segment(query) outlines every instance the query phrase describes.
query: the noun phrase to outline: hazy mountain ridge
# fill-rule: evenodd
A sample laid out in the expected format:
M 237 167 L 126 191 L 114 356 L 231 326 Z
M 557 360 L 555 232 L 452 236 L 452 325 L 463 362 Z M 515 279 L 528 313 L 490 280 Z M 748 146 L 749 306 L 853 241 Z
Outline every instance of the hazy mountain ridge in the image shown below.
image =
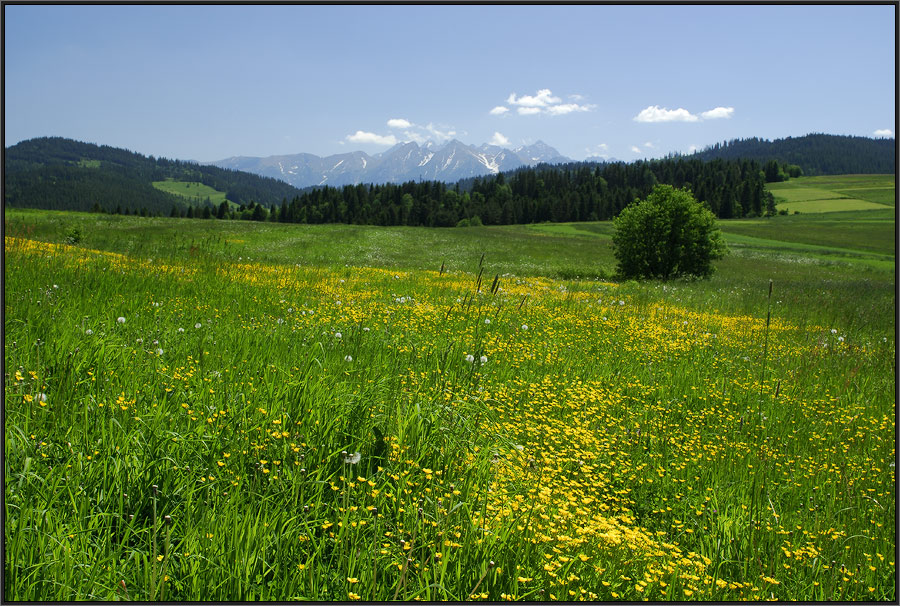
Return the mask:
M 210 163 L 218 167 L 244 171 L 280 179 L 298 188 L 323 185 L 338 186 L 365 183 L 397 183 L 421 180 L 452 182 L 471 177 L 489 175 L 539 163 L 560 163 L 573 161 L 542 141 L 512 150 L 503 147 L 486 144 L 479 147 L 467 145 L 455 139 L 440 145 L 429 142 L 420 146 L 417 142 L 400 143 L 384 152 L 372 156 L 359 151 L 322 157 L 307 153 L 262 157 L 232 157 Z

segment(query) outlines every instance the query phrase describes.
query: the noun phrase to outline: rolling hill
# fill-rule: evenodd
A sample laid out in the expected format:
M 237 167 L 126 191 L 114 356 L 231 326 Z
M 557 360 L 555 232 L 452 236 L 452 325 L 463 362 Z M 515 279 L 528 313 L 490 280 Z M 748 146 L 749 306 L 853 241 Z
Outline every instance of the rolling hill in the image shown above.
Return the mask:
M 127 150 L 81 142 L 59 137 L 47 137 L 24 141 L 5 149 L 4 202 L 7 206 L 88 211 L 100 209 L 111 211 L 118 209 L 131 212 L 145 211 L 150 214 L 169 214 L 173 207 L 181 208 L 198 203 L 205 205 L 207 197 L 211 206 L 222 198 L 237 204 L 248 205 L 253 202 L 270 207 L 301 194 L 300 190 L 282 181 L 243 172 L 177 160 L 149 157 Z M 180 182 L 197 184 L 195 190 L 206 192 L 204 196 L 194 198 L 169 188 L 154 187 L 154 182 Z

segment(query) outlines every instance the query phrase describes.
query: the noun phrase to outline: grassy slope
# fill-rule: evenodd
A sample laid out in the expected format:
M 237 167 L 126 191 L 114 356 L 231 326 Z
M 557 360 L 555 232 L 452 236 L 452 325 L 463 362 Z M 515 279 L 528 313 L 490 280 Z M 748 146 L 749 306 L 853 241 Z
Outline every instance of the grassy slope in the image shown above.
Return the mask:
M 860 210 L 873 210 L 883 206 L 895 206 L 895 179 L 893 175 L 843 175 L 839 176 L 805 177 L 768 185 L 769 190 L 775 195 L 778 210 L 797 211 L 804 213 L 821 213 Z
M 221 202 L 226 201 L 226 194 L 208 186 L 198 182 L 186 182 L 170 180 L 156 181 L 152 183 L 154 187 L 162 191 L 179 196 L 195 204 L 202 204 L 208 197 L 213 206 L 219 206 Z M 238 206 L 229 201 L 229 206 Z
M 482 254 L 490 286 L 493 274 L 591 276 L 612 270 L 611 223 L 441 229 L 287 225 L 6 210 L 6 235 L 60 243 L 76 227 L 84 236 L 79 246 L 125 253 L 133 258 L 66 266 L 71 252 L 36 255 L 13 249 L 7 279 L 7 369 L 21 368 L 22 378 L 7 376 L 8 415 L 7 498 L 18 531 L 10 533 L 12 599 L 116 598 L 118 579 L 126 579 L 131 599 L 385 599 L 393 596 L 461 600 L 478 587 L 486 598 L 535 597 L 539 588 L 570 597 L 546 572 L 577 573 L 592 599 L 766 599 L 894 599 L 892 440 L 894 267 L 893 208 L 874 211 L 723 222 L 732 251 L 710 281 L 608 285 L 592 282 L 536 282 L 522 308 L 519 279 L 501 278 L 503 308 L 454 306 L 457 295 L 471 294 L 472 276 L 416 272 L 393 278 L 404 269 L 477 271 Z M 416 517 L 424 484 L 392 484 L 389 473 L 405 478 L 410 468 L 399 460 L 385 472 L 340 469 L 340 449 L 371 451 L 355 435 L 375 421 L 412 448 L 399 458 L 417 462 L 409 481 L 428 482 L 436 468 L 460 489 L 458 516 L 474 503 L 514 502 L 519 496 L 544 508 L 536 489 L 549 487 L 560 500 L 544 514 L 490 527 L 518 531 L 484 539 L 463 523 L 457 551 Z M 633 538 L 620 548 L 577 546 L 557 561 L 549 547 L 565 533 L 580 539 L 585 517 L 577 509 L 572 528 L 550 528 L 566 516 L 566 494 L 585 509 L 584 493 L 610 506 L 627 492 L 638 525 L 711 558 L 716 578 L 754 583 L 765 591 L 700 584 L 637 566 L 648 559 Z M 481 398 L 528 454 L 549 453 L 539 482 L 513 467 L 497 468 L 491 434 L 481 431 L 427 433 L 418 412 L 444 392 L 428 384 L 442 355 L 457 399 L 474 395 L 465 418 L 481 417 Z M 425 569 L 428 545 L 442 549 L 447 567 L 404 574 L 395 565 L 397 520 L 412 532 L 415 561 Z M 332 483 L 342 474 L 372 478 L 382 519 L 346 507 L 363 500 Z M 461 361 L 483 332 L 489 361 L 481 385 L 469 384 Z M 167 529 L 154 532 L 149 485 L 160 483 L 160 514 L 174 514 L 173 553 L 154 566 L 154 553 L 169 553 Z M 267 436 L 273 426 L 298 431 L 327 458 L 298 459 L 285 441 Z M 458 441 L 479 441 L 482 453 L 461 476 L 434 453 L 461 452 Z M 284 474 L 296 495 L 274 483 L 282 461 L 313 469 L 315 484 Z M 795 322 L 797 337 L 760 340 L 769 304 L 774 324 Z M 370 526 L 384 538 L 376 569 L 369 560 Z M 587 451 L 603 465 L 579 477 L 575 464 Z M 500 479 L 494 500 L 472 478 Z M 39 349 L 22 345 L 38 337 L 49 344 Z M 839 575 L 835 558 L 856 576 Z M 399 295 L 413 296 L 417 305 L 399 304 Z M 124 526 L 116 522 L 131 511 L 138 515 Z M 386 268 L 390 273 L 353 268 L 365 265 Z M 48 391 L 49 403 L 27 398 Z M 499 574 L 481 573 L 494 560 Z

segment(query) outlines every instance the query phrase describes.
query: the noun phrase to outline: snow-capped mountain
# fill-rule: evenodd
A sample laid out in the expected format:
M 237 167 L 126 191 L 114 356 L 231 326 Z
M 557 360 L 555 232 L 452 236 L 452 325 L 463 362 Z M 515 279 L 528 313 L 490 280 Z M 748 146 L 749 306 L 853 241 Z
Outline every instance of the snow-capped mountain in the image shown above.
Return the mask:
M 401 143 L 382 153 L 372 156 L 360 151 L 323 157 L 305 153 L 292 155 L 261 157 L 234 157 L 210 163 L 218 167 L 244 171 L 279 179 L 299 188 L 320 185 L 342 186 L 347 184 L 400 182 L 426 180 L 451 182 L 470 177 L 488 175 L 517 168 L 524 165 L 531 166 L 541 163 L 558 163 L 572 161 L 541 141 L 513 150 L 486 144 L 479 147 L 466 145 L 455 139 L 439 145 L 429 141 L 421 146 L 415 142 Z

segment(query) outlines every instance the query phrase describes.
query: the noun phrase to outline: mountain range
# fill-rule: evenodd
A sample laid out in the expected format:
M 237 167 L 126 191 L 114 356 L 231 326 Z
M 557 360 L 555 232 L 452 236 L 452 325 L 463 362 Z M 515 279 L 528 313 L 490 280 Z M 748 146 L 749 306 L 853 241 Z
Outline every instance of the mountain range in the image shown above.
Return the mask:
M 307 153 L 262 157 L 233 157 L 209 163 L 217 167 L 247 172 L 282 180 L 298 188 L 326 185 L 333 186 L 353 185 L 363 183 L 399 183 L 424 180 L 451 182 L 472 177 L 490 175 L 526 166 L 572 162 L 546 143 L 539 141 L 531 145 L 512 149 L 486 144 L 480 146 L 468 145 L 454 139 L 441 145 L 430 141 L 420 146 L 417 142 L 400 143 L 382 153 L 371 156 L 360 151 L 321 157 Z

